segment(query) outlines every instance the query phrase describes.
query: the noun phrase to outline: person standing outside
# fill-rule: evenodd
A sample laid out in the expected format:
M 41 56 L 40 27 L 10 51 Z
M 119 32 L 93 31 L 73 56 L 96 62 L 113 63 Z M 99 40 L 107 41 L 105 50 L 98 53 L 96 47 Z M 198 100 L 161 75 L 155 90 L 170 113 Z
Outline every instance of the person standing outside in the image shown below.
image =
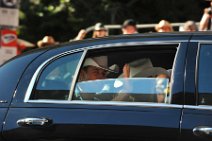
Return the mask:
M 122 26 L 122 34 L 137 34 L 138 33 L 136 23 L 133 19 L 129 19 L 125 20 Z
M 99 38 L 108 36 L 108 31 L 106 27 L 101 23 L 99 22 L 95 24 L 93 33 L 92 38 Z M 85 37 L 87 33 L 88 32 L 84 29 L 81 29 L 77 36 L 74 40 L 83 40 Z
M 210 1 L 210 7 L 204 9 L 204 13 L 201 19 L 200 23 L 199 30 L 202 31 L 212 30 L 212 0 L 207 0 L 205 1 Z
M 42 40 L 40 40 L 37 42 L 37 46 L 40 48 L 52 45 L 55 45 L 59 43 L 57 42 L 56 42 L 54 38 L 52 37 L 54 36 L 44 36 Z
M 162 20 L 155 26 L 155 30 L 158 32 L 173 32 L 174 31 L 172 26 L 170 22 L 166 20 Z

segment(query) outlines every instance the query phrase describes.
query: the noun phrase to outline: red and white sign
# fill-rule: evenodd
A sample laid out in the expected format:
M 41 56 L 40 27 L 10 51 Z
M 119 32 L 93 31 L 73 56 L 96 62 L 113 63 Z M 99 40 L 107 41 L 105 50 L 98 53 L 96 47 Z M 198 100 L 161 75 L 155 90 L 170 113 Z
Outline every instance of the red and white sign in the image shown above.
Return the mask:
M 0 35 L 1 33 L 0 48 L 1 46 L 0 51 L 0 64 L 1 64 L 13 57 L 17 55 L 17 35 L 15 30 L 4 29 L 3 31 L 2 29 Z
M 5 30 L 1 30 L 1 47 L 17 47 L 17 34 L 15 30 L 3 29 Z

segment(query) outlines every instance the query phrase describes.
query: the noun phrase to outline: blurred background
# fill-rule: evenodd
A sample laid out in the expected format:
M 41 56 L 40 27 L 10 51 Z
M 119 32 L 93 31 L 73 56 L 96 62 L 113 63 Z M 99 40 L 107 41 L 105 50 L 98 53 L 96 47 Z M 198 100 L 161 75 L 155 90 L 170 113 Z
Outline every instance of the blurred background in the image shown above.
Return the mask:
M 28 41 L 35 43 L 46 35 L 52 35 L 57 41 L 62 42 L 68 41 L 76 36 L 80 29 L 86 28 L 93 25 L 98 22 L 102 22 L 106 25 L 115 24 L 122 24 L 125 19 L 133 18 L 139 24 L 147 24 L 158 23 L 161 19 L 165 19 L 171 22 L 171 23 L 184 22 L 188 20 L 199 22 L 203 13 L 203 9 L 210 6 L 210 2 L 203 0 L 21 0 L 19 9 L 20 11 L 19 22 L 19 26 L 17 32 L 19 37 Z M 139 33 L 148 32 L 154 32 L 154 28 L 150 29 L 139 29 Z M 121 34 L 121 30 L 111 30 L 109 34 L 112 35 Z

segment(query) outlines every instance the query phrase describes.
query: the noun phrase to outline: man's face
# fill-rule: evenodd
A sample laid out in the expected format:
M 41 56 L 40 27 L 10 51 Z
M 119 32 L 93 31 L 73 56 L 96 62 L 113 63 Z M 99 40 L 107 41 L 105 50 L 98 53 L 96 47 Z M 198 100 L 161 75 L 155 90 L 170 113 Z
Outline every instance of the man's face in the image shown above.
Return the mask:
M 171 28 L 168 26 L 163 26 L 159 28 L 158 31 L 159 32 L 171 32 Z
M 97 37 L 103 37 L 107 36 L 107 31 L 105 30 L 100 30 L 96 31 L 96 33 Z
M 133 34 L 137 32 L 136 27 L 129 25 L 123 28 L 122 29 L 123 34 Z
M 106 78 L 106 71 L 102 69 L 92 66 L 89 66 L 86 71 L 87 76 L 87 80 L 91 80 L 104 79 Z

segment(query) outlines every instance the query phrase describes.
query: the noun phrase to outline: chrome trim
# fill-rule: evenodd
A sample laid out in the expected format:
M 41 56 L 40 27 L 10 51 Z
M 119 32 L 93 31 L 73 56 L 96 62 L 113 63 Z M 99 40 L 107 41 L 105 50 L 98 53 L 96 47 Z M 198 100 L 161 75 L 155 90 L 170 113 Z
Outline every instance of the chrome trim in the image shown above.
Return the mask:
M 33 117 L 31 118 L 27 118 L 19 119 L 17 122 L 18 125 L 21 126 L 43 126 L 49 123 L 49 120 L 45 118 L 37 118 Z
M 187 109 L 201 110 L 212 110 L 212 106 L 208 105 L 201 105 L 197 106 L 191 105 L 184 105 L 184 108 Z
M 193 129 L 193 134 L 199 137 L 203 137 L 212 135 L 212 127 L 206 126 L 198 126 L 194 128 Z
M 108 48 L 112 46 L 114 47 L 118 47 L 131 46 L 146 45 L 174 45 L 174 44 L 178 45 L 182 42 L 188 42 L 188 40 L 177 40 L 175 41 L 145 41 L 135 42 L 119 43 L 113 43 L 107 44 L 97 45 L 85 47 L 85 49 L 92 50 L 90 49 Z
M 33 75 L 33 77 L 32 77 L 28 87 L 25 95 L 24 102 L 28 102 L 32 91 L 33 89 L 33 87 L 36 81 L 36 79 L 38 76 L 38 75 L 42 69 L 46 64 L 52 60 L 57 58 L 60 57 L 70 54 L 75 53 L 81 51 L 83 51 L 83 49 L 75 49 L 77 50 L 73 50 L 62 53 L 52 57 L 41 64 L 37 69 Z
M 70 101 L 64 100 L 30 100 L 27 102 L 34 103 L 43 103 L 60 104 L 71 104 L 88 105 L 97 105 L 102 106 L 100 105 L 117 106 L 133 106 L 150 107 L 162 107 L 166 108 L 164 107 L 171 108 L 183 108 L 183 105 L 171 104 L 156 103 L 140 102 L 131 102 L 115 101 L 84 101 L 74 100 Z
M 200 58 L 199 59 L 200 55 L 201 44 L 203 43 L 198 43 L 198 47 L 196 55 L 196 59 L 195 70 L 195 79 L 194 77 L 195 81 L 195 90 L 196 104 L 199 104 L 199 99 L 198 88 L 198 83 L 199 85 L 198 81 L 199 82 L 198 78 L 199 68 L 199 64 Z
M 31 80 L 28 87 L 25 95 L 24 102 L 27 102 L 29 99 L 33 89 L 33 87 L 36 81 L 36 79 L 40 71 L 43 67 L 44 65 L 45 67 L 46 63 L 47 63 L 52 59 L 49 59 L 47 60 L 39 66 L 37 70 L 35 72 L 32 78 L 31 79 Z
M 0 103 L 7 103 L 7 100 L 0 100 Z
M 212 41 L 210 40 L 190 40 L 190 42 L 197 42 L 201 44 L 212 44 Z
M 80 59 L 75 71 L 73 79 L 71 83 L 71 84 L 68 100 L 71 101 L 72 96 L 73 98 L 75 84 L 76 84 L 78 74 L 77 76 L 78 72 L 79 73 L 81 65 L 82 67 L 83 60 L 84 60 L 87 53 L 87 49 L 85 49 Z

